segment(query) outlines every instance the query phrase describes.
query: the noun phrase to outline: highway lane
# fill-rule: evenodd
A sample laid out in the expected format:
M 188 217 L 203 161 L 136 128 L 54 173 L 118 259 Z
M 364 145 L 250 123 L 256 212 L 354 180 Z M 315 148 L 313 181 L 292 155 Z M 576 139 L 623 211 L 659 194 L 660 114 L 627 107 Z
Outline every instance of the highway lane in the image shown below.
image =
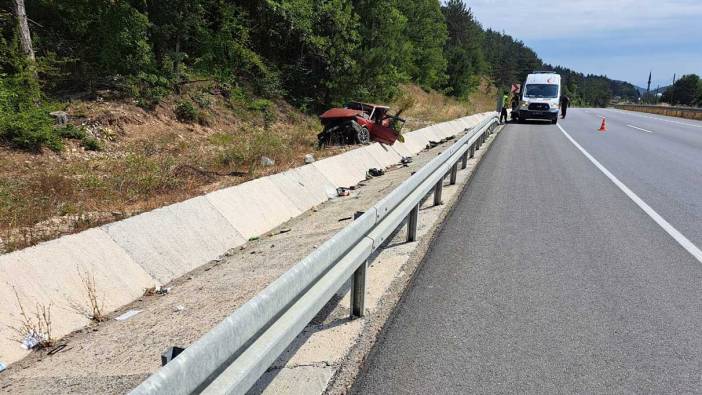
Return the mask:
M 353 390 L 358 393 L 493 393 L 648 392 L 661 393 L 702 391 L 702 304 L 702 264 L 600 170 L 553 124 L 508 125 L 501 133 L 434 242 L 421 269 L 375 347 Z M 702 196 L 667 190 L 654 184 L 664 178 L 666 188 L 686 188 L 696 180 L 685 178 L 701 171 L 692 154 L 680 141 L 663 142 L 664 136 L 629 128 L 613 119 L 608 133 L 597 134 L 598 117 L 577 109 L 561 124 L 571 137 L 603 165 L 615 167 L 611 173 L 625 183 L 640 183 L 632 189 L 645 200 L 662 191 L 667 198 L 650 205 L 660 212 L 672 213 L 681 208 L 696 216 Z M 665 159 L 664 152 L 675 150 L 677 160 Z M 625 169 L 628 161 L 637 171 Z M 693 198 L 685 203 L 674 199 Z M 669 221 L 677 227 L 686 224 Z
M 581 146 L 684 235 L 698 246 L 702 246 L 702 122 L 675 118 L 654 116 L 653 120 L 646 114 L 604 109 L 575 109 L 568 113 L 568 117 L 559 123 Z M 601 120 L 600 115 L 606 116 L 608 131 L 604 133 L 596 132 Z

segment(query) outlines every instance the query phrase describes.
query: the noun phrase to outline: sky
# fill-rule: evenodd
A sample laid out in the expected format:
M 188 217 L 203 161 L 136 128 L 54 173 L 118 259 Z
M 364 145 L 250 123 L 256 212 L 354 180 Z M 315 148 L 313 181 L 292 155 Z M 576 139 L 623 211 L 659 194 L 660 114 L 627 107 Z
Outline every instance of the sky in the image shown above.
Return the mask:
M 652 89 L 672 83 L 674 72 L 679 77 L 684 74 L 695 73 L 702 76 L 702 0 L 463 0 L 473 11 L 476 18 L 484 27 L 507 33 L 527 44 L 547 63 L 564 66 L 583 73 L 604 74 L 611 78 L 630 82 L 645 88 L 649 73 L 652 72 Z

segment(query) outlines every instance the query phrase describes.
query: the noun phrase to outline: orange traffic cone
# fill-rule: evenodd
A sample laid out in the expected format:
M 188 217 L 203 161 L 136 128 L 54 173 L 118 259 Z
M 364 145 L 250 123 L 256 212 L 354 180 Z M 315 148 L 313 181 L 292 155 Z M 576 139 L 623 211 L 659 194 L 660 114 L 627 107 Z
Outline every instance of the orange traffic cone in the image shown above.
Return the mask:
M 599 127 L 598 131 L 603 132 L 607 131 L 606 120 L 605 116 L 604 118 L 603 116 L 600 128 Z

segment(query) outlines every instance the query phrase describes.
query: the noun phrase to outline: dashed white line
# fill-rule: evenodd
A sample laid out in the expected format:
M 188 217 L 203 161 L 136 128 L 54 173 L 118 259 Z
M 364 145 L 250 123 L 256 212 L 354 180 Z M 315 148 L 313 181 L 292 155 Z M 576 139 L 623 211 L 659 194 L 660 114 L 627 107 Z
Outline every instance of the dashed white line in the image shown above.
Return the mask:
M 582 147 L 567 133 L 559 123 L 558 127 L 568 140 L 607 177 L 650 217 L 680 244 L 686 250 L 702 264 L 702 251 L 646 203 L 610 172 Z
M 652 131 L 635 126 L 627 124 L 626 126 L 631 128 L 635 129 L 648 133 L 653 133 Z

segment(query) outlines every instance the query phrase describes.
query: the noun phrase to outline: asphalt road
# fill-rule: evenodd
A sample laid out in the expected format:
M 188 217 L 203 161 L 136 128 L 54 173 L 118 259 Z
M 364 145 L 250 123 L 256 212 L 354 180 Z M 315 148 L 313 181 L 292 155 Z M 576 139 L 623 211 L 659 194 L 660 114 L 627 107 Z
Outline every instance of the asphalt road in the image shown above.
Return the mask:
M 560 126 L 541 124 L 509 125 L 502 131 L 433 244 L 425 262 L 371 355 L 353 390 L 362 394 L 415 393 L 702 393 L 702 263 L 693 254 L 702 242 L 702 123 L 655 116 L 663 121 L 611 110 L 572 110 Z M 619 182 L 618 186 L 566 137 L 566 133 Z M 609 132 L 598 133 L 599 113 L 607 116 Z

